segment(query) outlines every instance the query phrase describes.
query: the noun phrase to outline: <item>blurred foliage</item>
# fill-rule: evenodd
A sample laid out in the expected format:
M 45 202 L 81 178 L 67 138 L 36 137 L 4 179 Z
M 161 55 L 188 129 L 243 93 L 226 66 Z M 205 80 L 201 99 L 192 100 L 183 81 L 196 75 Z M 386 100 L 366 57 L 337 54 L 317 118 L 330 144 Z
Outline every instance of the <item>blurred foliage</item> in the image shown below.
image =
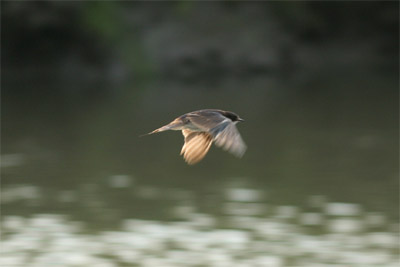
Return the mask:
M 348 2 L 283 2 L 279 1 L 265 2 L 210 2 L 206 3 L 185 1 L 169 2 L 87 1 L 82 2 L 68 1 L 1 1 L 3 66 L 6 70 L 11 66 L 20 66 L 32 62 L 36 63 L 57 62 L 62 65 L 75 55 L 84 64 L 89 64 L 107 76 L 111 70 L 104 70 L 119 61 L 126 66 L 128 72 L 132 71 L 136 78 L 151 75 L 155 70 L 164 72 L 174 68 L 180 68 L 176 61 L 164 61 L 174 55 L 180 61 L 200 62 L 192 57 L 196 54 L 208 61 L 215 61 L 218 56 L 223 60 L 239 48 L 245 51 L 243 62 L 248 63 L 255 57 L 260 57 L 258 50 L 247 46 L 245 40 L 251 36 L 250 43 L 263 45 L 266 28 L 259 26 L 279 25 L 275 30 L 280 32 L 266 37 L 269 43 L 264 43 L 267 48 L 280 47 L 275 53 L 294 54 L 298 53 L 291 42 L 342 41 L 346 45 L 360 38 L 366 41 L 379 41 L 379 45 L 385 53 L 397 53 L 398 44 L 398 1 Z M 226 34 L 237 28 L 237 42 L 225 42 L 224 39 L 235 38 Z M 204 43 L 209 45 L 205 48 L 215 51 L 211 57 L 208 53 L 203 53 Z M 221 67 L 232 63 L 223 61 Z M 213 35 L 220 36 L 220 40 L 213 39 Z M 255 63 L 259 68 L 261 62 Z M 208 27 L 198 26 L 208 24 Z M 177 48 L 175 42 L 181 46 Z M 192 51 L 190 56 L 187 51 Z M 236 17 L 237 23 L 233 23 Z M 199 71 L 199 75 L 205 71 Z
M 379 34 L 385 35 L 388 40 L 393 42 L 392 50 L 397 41 L 398 31 L 398 21 L 399 17 L 398 12 L 398 2 L 392 1 L 378 1 L 362 2 L 350 1 L 346 2 L 324 1 L 304 1 L 288 3 L 279 1 L 275 1 L 271 3 L 275 12 L 277 20 L 281 21 L 288 29 L 288 30 L 309 41 L 318 40 L 331 40 L 338 37 L 351 35 L 354 39 Z
M 123 24 L 119 15 L 121 6 L 118 2 L 110 1 L 88 1 L 84 3 L 81 14 L 83 26 L 89 31 L 93 31 L 103 38 L 113 41 L 118 40 L 122 38 L 124 24 Z

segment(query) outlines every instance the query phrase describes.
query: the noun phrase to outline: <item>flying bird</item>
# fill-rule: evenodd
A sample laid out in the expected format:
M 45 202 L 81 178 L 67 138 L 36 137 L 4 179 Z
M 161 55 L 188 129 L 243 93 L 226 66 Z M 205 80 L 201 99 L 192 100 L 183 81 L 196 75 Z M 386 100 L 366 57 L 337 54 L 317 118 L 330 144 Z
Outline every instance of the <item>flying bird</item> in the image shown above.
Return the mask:
M 181 154 L 189 165 L 195 164 L 202 160 L 209 150 L 213 142 L 219 147 L 221 147 L 238 157 L 242 157 L 247 147 L 241 137 L 236 127 L 236 122 L 245 121 L 233 112 L 214 109 L 204 109 L 187 113 L 177 118 L 168 124 L 144 135 L 148 135 L 169 130 L 181 130 L 184 137 L 184 144 L 181 151 Z

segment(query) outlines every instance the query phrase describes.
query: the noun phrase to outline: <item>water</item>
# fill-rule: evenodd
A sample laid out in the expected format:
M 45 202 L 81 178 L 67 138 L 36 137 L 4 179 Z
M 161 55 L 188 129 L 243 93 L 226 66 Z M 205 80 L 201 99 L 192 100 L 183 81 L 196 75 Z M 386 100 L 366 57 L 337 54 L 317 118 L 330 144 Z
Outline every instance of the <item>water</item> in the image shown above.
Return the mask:
M 8 118 L 3 141 L 1 198 L 2 204 L 2 237 L 1 266 L 148 266 L 398 266 L 398 237 L 397 174 L 395 147 L 397 137 L 391 114 L 395 106 L 383 101 L 388 96 L 370 88 L 367 100 L 360 97 L 358 93 L 324 92 L 305 95 L 282 88 L 264 91 L 265 80 L 249 91 L 233 94 L 228 106 L 247 120 L 238 126 L 249 148 L 245 156 L 240 160 L 215 147 L 199 165 L 187 166 L 179 155 L 182 137 L 178 132 L 170 132 L 143 138 L 137 136 L 162 125 L 183 112 L 205 107 L 216 107 L 219 100 L 231 87 L 216 91 L 188 91 L 179 83 L 162 90 L 155 84 L 148 84 L 148 90 L 140 96 L 131 96 L 129 91 L 122 97 L 112 97 L 105 101 L 71 110 L 62 108 L 56 112 L 57 116 L 47 113 L 55 104 L 46 104 L 35 111 L 34 105 L 16 107 L 20 111 Z M 190 102 L 171 103 L 177 95 L 196 103 L 190 110 Z M 379 109 L 370 110 L 371 104 L 382 103 Z M 16 109 L 6 105 L 8 112 Z
M 270 203 L 263 192 L 257 188 L 239 187 L 231 184 L 219 189 L 221 199 L 213 204 L 218 205 L 218 212 L 207 212 L 194 202 L 194 193 L 186 190 L 136 186 L 132 187 L 129 182 L 129 177 L 115 176 L 110 178 L 110 187 L 119 190 L 130 190 L 131 198 L 143 203 L 146 208 L 146 202 L 169 202 L 175 204 L 166 206 L 164 220 L 131 218 L 122 218 L 104 229 L 93 229 L 89 222 L 75 219 L 71 215 L 46 213 L 27 216 L 3 215 L 2 226 L 3 233 L 1 266 L 206 266 L 398 266 L 398 240 L 397 225 L 391 223 L 383 213 L 366 211 L 360 204 L 331 202 L 321 196 L 310 196 L 305 207 L 275 205 Z M 91 196 L 64 191 L 52 200 L 60 206 L 71 204 L 75 206 L 88 205 L 93 210 L 100 209 L 110 217 L 115 216 L 97 194 Z M 39 189 L 29 184 L 4 191 L 3 201 L 40 202 L 42 197 L 37 193 Z M 97 219 L 102 217 L 98 214 Z

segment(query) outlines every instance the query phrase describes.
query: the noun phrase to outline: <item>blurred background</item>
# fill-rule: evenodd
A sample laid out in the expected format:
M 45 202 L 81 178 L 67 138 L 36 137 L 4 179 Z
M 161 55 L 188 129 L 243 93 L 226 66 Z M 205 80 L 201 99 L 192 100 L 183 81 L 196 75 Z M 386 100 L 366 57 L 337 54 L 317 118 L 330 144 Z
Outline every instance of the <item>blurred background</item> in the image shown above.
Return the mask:
M 399 5 L 397 1 L 345 2 L 220 2 L 36 1 L 1 1 L 2 70 L 1 141 L 1 266 L 398 266 L 399 170 L 398 163 L 399 101 Z M 204 108 L 215 108 L 234 111 L 247 121 L 237 126 L 249 148 L 241 160 L 214 146 L 204 160 L 195 166 L 187 166 L 179 153 L 184 139 L 178 131 L 138 138 L 143 134 L 162 126 L 181 114 Z

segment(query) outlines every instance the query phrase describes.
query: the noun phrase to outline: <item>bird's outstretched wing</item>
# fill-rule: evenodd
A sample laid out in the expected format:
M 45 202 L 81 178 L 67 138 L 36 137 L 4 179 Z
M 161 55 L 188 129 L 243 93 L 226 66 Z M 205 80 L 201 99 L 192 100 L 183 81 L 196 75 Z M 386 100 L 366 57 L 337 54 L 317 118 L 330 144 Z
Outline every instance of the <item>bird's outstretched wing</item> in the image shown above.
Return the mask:
M 238 157 L 242 157 L 245 152 L 247 147 L 241 137 L 241 136 L 233 122 L 229 120 L 223 122 L 214 128 L 210 130 L 210 134 L 211 134 L 216 145 L 223 148 L 224 150 L 228 151 Z
M 213 139 L 211 135 L 205 132 L 196 132 L 185 129 L 181 131 L 185 138 L 185 142 L 182 148 L 181 153 L 187 163 L 191 165 L 195 164 L 204 158 L 210 148 Z
M 211 135 L 213 140 L 217 146 L 221 147 L 226 150 L 238 157 L 242 157 L 245 152 L 247 147 L 242 139 L 240 134 L 237 129 L 235 125 L 232 121 L 221 114 L 220 113 L 211 111 L 214 116 L 195 116 L 195 115 L 187 117 L 191 122 L 193 124 L 200 129 Z

